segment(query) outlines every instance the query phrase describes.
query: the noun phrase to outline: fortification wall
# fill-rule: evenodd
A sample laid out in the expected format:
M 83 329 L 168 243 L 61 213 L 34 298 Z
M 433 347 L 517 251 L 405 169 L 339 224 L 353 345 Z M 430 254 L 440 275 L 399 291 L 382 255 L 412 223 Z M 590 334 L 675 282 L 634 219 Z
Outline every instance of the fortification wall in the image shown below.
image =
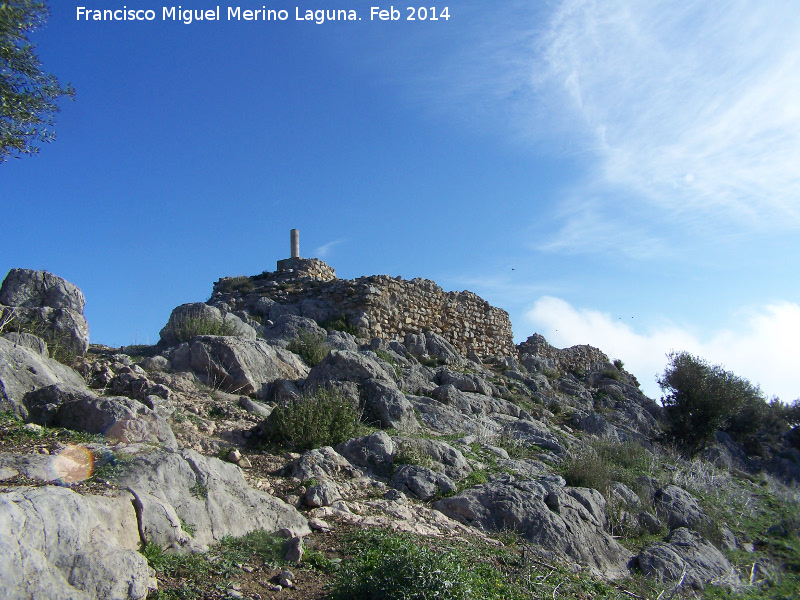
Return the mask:
M 289 259 L 309 263 L 247 278 L 224 278 L 215 283 L 209 304 L 226 304 L 229 310 L 243 310 L 261 317 L 274 319 L 283 314 L 289 313 L 311 318 L 321 323 L 342 317 L 364 337 L 375 336 L 403 341 L 405 334 L 432 331 L 444 337 L 463 355 L 472 350 L 481 356 L 515 355 L 510 319 L 506 311 L 492 306 L 472 292 L 446 292 L 434 282 L 426 279 L 404 280 L 383 275 L 364 277 L 353 280 L 336 279 L 331 268 L 316 259 Z
M 595 364 L 610 362 L 608 356 L 599 349 L 589 345 L 578 345 L 563 349 L 557 348 L 548 343 L 542 335 L 534 334 L 525 341 L 516 346 L 520 356 L 530 354 L 537 357 L 553 359 L 558 367 L 565 372 L 571 372 L 579 370 L 586 372 L 590 372 Z

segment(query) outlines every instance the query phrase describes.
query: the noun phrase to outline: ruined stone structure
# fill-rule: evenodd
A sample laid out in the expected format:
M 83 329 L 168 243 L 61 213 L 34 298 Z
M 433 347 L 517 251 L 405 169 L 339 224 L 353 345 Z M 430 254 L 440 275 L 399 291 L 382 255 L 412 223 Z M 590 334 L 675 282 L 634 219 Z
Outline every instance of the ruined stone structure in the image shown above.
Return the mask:
M 597 348 L 589 345 L 578 345 L 563 349 L 557 348 L 548 343 L 542 335 L 535 334 L 517 346 L 520 356 L 528 354 L 542 358 L 554 359 L 557 367 L 566 372 L 581 371 L 587 372 L 591 371 L 593 366 L 599 363 L 610 363 L 608 356 Z
M 275 319 L 286 313 L 311 318 L 322 324 L 340 318 L 357 330 L 360 336 L 402 340 L 406 334 L 431 331 L 445 337 L 462 355 L 473 349 L 480 356 L 515 355 L 510 319 L 506 311 L 492 306 L 472 292 L 446 292 L 432 281 L 418 278 L 409 281 L 384 275 L 364 277 L 353 280 L 337 279 L 332 268 L 319 259 L 298 259 L 279 261 L 279 270 L 251 277 L 224 278 L 215 283 L 210 305 L 223 305 L 230 311 L 244 310 L 263 319 Z

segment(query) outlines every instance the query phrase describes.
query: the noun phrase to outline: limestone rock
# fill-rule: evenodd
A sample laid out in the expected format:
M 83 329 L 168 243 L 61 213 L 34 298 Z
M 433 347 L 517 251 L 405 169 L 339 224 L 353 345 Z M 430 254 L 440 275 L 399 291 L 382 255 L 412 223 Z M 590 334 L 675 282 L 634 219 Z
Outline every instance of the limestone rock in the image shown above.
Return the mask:
M 376 359 L 373 353 L 356 352 L 347 350 L 332 350 L 325 359 L 312 369 L 308 374 L 305 386 L 314 387 L 324 386 L 332 381 L 347 381 L 362 384 L 372 380 L 390 384 L 395 384 L 394 373 L 389 373 Z
M 502 475 L 487 483 L 472 487 L 454 496 L 435 502 L 434 507 L 450 517 L 488 531 L 514 530 L 530 541 L 546 550 L 587 566 L 596 574 L 615 580 L 629 574 L 628 565 L 632 554 L 604 531 L 605 507 L 596 491 L 579 488 L 562 488 L 546 480 L 520 481 L 509 475 Z
M 394 443 L 391 437 L 383 431 L 379 431 L 367 436 L 352 439 L 336 446 L 336 451 L 354 465 L 369 469 L 379 474 L 386 474 L 391 468 L 394 449 Z
M 72 369 L 29 348 L 15 344 L 8 339 L 0 336 L 0 410 L 13 412 L 24 420 L 28 415 L 23 400 L 26 394 L 40 388 L 56 384 L 77 388 L 86 387 L 83 378 Z
M 177 443 L 170 426 L 151 409 L 141 402 L 125 397 L 99 397 L 85 388 L 51 385 L 26 394 L 24 401 L 28 411 L 28 419 L 41 425 L 59 426 L 78 431 L 104 434 L 109 444 L 124 443 L 149 443 L 161 445 L 166 448 L 177 449 Z
M 419 424 L 414 413 L 413 406 L 403 393 L 392 384 L 388 384 L 381 381 L 369 381 L 364 386 L 365 392 L 364 415 L 368 422 L 376 423 L 385 428 L 394 428 L 401 431 L 415 431 L 419 429 Z
M 302 481 L 313 479 L 326 479 L 338 477 L 361 477 L 361 472 L 331 447 L 325 446 L 320 448 L 308 451 L 293 462 L 290 468 L 292 476 Z
M 145 557 L 137 552 L 140 543 L 136 517 L 129 494 L 123 493 L 116 497 L 83 496 L 61 487 L 47 487 L 21 488 L 0 495 L 0 569 L 4 598 L 43 598 L 63 600 L 135 600 L 143 599 L 158 585 Z
M 152 510 L 143 510 L 141 518 L 143 533 L 147 539 L 163 545 L 174 544 L 177 548 L 187 544 L 187 534 L 171 521 L 165 525 L 165 510 L 157 508 L 158 502 L 171 506 L 178 518 L 194 526 L 193 542 L 202 545 L 212 543 L 227 535 L 241 536 L 258 529 L 274 532 L 284 528 L 296 535 L 305 535 L 310 532 L 306 520 L 292 507 L 271 495 L 248 486 L 239 467 L 215 458 L 205 457 L 189 449 L 178 452 L 154 452 L 140 456 L 133 460 L 116 479 L 119 486 L 130 490 L 144 507 L 153 506 Z
M 296 339 L 303 333 L 313 335 L 323 339 L 327 336 L 326 330 L 321 327 L 312 319 L 292 314 L 283 314 L 279 316 L 273 315 L 269 316 L 273 321 L 272 325 L 265 327 L 262 331 L 262 336 L 270 343 L 274 345 L 278 345 L 285 348 L 292 340 Z
M 396 437 L 392 439 L 396 449 L 395 453 L 399 454 L 409 449 L 430 460 L 434 463 L 433 469 L 443 472 L 451 479 L 457 480 L 467 476 L 473 471 L 461 452 L 446 442 L 433 439 Z
M 659 542 L 642 550 L 638 557 L 639 565 L 643 573 L 660 581 L 674 583 L 679 581 L 685 570 L 686 576 L 684 584 L 701 590 L 705 584 L 713 583 L 735 587 L 740 584 L 738 576 L 725 556 L 698 533 L 683 527 L 672 530 L 666 542 Z
M 327 480 L 321 482 L 311 486 L 307 489 L 303 499 L 307 506 L 312 507 L 330 506 L 334 502 L 341 499 L 342 495 L 338 485 L 331 481 Z
M 11 269 L 0 287 L 0 304 L 8 306 L 18 306 L 28 308 L 48 307 L 69 309 L 79 313 L 83 313 L 85 302 L 84 296 L 78 287 L 67 281 L 46 271 L 38 271 L 27 269 Z
M 25 269 L 11 269 L 0 287 L 0 304 L 11 308 L 3 310 L 13 312 L 16 319 L 33 328 L 38 335 L 39 331 L 61 350 L 81 355 L 87 350 L 89 342 L 89 329 L 83 314 L 85 302 L 82 292 L 73 284 L 48 272 Z
M 475 374 L 455 372 L 444 368 L 437 371 L 435 381 L 441 385 L 452 385 L 457 389 L 464 392 L 472 392 L 481 394 L 487 396 L 492 396 L 492 388 L 484 379 Z
M 519 420 L 510 422 L 504 426 L 504 431 L 510 435 L 512 439 L 519 440 L 526 443 L 535 444 L 547 449 L 551 450 L 557 454 L 567 454 L 567 447 L 562 438 L 551 432 L 541 421 L 533 420 Z
M 410 493 L 424 501 L 429 500 L 438 494 L 445 494 L 454 492 L 457 488 L 450 478 L 443 474 L 437 473 L 430 469 L 419 465 L 405 464 L 396 470 L 391 479 L 392 486 L 405 493 Z
M 264 397 L 268 394 L 270 383 L 280 379 L 294 380 L 304 377 L 308 374 L 308 368 L 298 356 L 286 350 L 271 345 L 261 340 L 250 340 L 226 336 L 198 336 L 190 342 L 187 369 L 194 372 L 200 380 L 213 387 L 234 393 Z M 172 359 L 173 364 L 178 368 L 177 361 Z
M 199 302 L 180 305 L 173 310 L 167 323 L 160 333 L 160 346 L 171 347 L 188 340 L 180 338 L 188 333 L 182 329 L 187 329 L 191 331 L 192 327 L 186 327 L 187 323 L 191 321 L 202 322 L 205 327 L 211 326 L 230 331 L 231 335 L 249 340 L 256 340 L 256 331 L 232 313 L 223 314 L 218 307 Z
M 708 518 L 705 514 L 694 497 L 688 492 L 674 485 L 667 485 L 655 493 L 655 504 L 658 515 L 665 519 L 669 528 L 673 529 L 683 527 L 693 528 Z
M 46 342 L 41 338 L 33 334 L 22 332 L 7 332 L 1 336 L 10 341 L 17 346 L 22 346 L 30 349 L 42 356 L 49 357 L 49 354 Z

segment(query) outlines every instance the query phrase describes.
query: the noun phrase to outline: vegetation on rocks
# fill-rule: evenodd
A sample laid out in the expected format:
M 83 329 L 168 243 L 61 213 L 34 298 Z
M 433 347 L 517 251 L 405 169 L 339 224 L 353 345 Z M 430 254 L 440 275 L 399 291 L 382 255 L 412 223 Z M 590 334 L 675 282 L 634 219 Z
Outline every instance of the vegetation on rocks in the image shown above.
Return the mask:
M 182 316 L 172 326 L 175 337 L 178 343 L 186 342 L 197 336 L 206 335 L 231 336 L 236 334 L 237 330 L 234 324 L 199 314 L 188 313 Z
M 299 451 L 326 446 L 333 446 L 354 437 L 359 425 L 358 415 L 351 401 L 334 389 L 319 388 L 313 393 L 302 395 L 295 399 L 279 405 L 274 410 L 264 424 L 267 441 L 288 446 Z
M 312 367 L 318 365 L 327 356 L 330 351 L 330 347 L 325 342 L 325 337 L 312 331 L 303 329 L 299 332 L 297 337 L 289 342 L 288 349 L 302 357 L 307 364 Z

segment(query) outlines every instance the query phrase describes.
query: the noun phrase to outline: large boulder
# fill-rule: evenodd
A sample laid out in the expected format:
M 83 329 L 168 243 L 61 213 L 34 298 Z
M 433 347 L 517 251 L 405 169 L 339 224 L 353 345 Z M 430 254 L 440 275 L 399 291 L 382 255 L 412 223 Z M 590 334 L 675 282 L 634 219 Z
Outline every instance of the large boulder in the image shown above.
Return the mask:
M 392 384 L 388 384 L 380 381 L 371 381 L 364 384 L 364 416 L 368 422 L 375 423 L 384 428 L 392 428 L 402 431 L 415 431 L 420 428 L 412 404 L 400 390 Z
M 383 431 L 378 431 L 370 435 L 349 440 L 336 446 L 336 451 L 354 465 L 370 469 L 378 474 L 385 474 L 390 471 L 395 447 L 392 438 Z
M 170 360 L 175 370 L 190 370 L 202 381 L 208 385 L 233 393 L 258 396 L 266 399 L 269 393 L 269 384 L 280 379 L 293 380 L 305 377 L 308 373 L 308 368 L 298 356 L 289 351 L 269 344 L 261 340 L 250 340 L 227 336 L 197 336 L 186 346 L 180 346 L 173 351 Z
M 15 321 L 22 324 L 24 329 L 47 339 L 53 352 L 84 355 L 89 346 L 89 328 L 83 313 L 85 302 L 82 292 L 73 284 L 48 272 L 25 269 L 11 269 L 0 287 L 0 313 L 7 316 L 13 314 Z
M 562 557 L 589 567 L 592 572 L 605 578 L 616 579 L 629 575 L 628 564 L 633 557 L 631 553 L 612 538 L 604 529 L 606 521 L 605 504 L 599 492 L 582 488 L 564 488 L 563 480 L 557 481 L 552 478 L 522 481 L 508 475 L 502 475 L 485 484 L 471 487 L 454 496 L 435 502 L 434 507 L 450 517 L 491 532 L 512 530 L 554 557 Z
M 256 331 L 237 316 L 231 313 L 223 313 L 219 308 L 200 302 L 180 305 L 173 310 L 167 323 L 160 333 L 160 344 L 167 347 L 171 347 L 193 338 L 197 335 L 220 335 L 233 336 L 249 340 L 256 340 Z
M 84 379 L 72 369 L 41 354 L 25 345 L 18 344 L 11 339 L 0 337 L 0 411 L 11 411 L 24 420 L 28 417 L 28 411 L 23 400 L 28 393 L 38 389 L 56 384 L 73 388 L 85 388 Z
M 287 348 L 291 341 L 304 335 L 323 340 L 328 335 L 326 330 L 321 327 L 312 319 L 292 314 L 283 314 L 275 319 L 272 324 L 261 328 L 260 332 L 263 338 L 272 344 Z
M 0 287 L 0 304 L 28 308 L 50 307 L 57 309 L 67 309 L 82 314 L 84 309 L 85 303 L 84 295 L 78 287 L 71 283 L 46 271 L 38 271 L 27 269 L 11 269 Z
M 212 543 L 226 536 L 239 536 L 262 529 L 272 533 L 287 528 L 294 535 L 302 536 L 310 533 L 306 520 L 297 510 L 271 495 L 248 486 L 239 467 L 212 457 L 206 457 L 187 449 L 180 452 L 153 452 L 139 456 L 130 463 L 122 465 L 122 473 L 116 477 L 117 484 L 133 493 L 141 511 L 141 526 L 145 540 L 176 548 L 190 547 Z M 193 526 L 194 532 L 191 536 L 183 528 L 184 523 Z
M 666 520 L 668 527 L 672 529 L 683 527 L 695 528 L 708 518 L 695 498 L 689 492 L 675 485 L 668 485 L 655 492 L 654 497 L 656 510 L 659 516 Z
M 560 455 L 565 455 L 569 452 L 565 442 L 567 436 L 561 437 L 551 432 L 545 424 L 540 421 L 533 419 L 528 420 L 524 419 L 508 422 L 504 427 L 504 432 L 513 439 L 525 444 L 534 444 Z
M 698 533 L 682 527 L 672 531 L 665 542 L 658 542 L 642 550 L 638 557 L 639 566 L 644 574 L 664 583 L 675 583 L 681 581 L 685 574 L 684 586 L 703 589 L 704 585 L 712 583 L 736 588 L 740 583 L 738 576 L 730 563 L 720 551 Z
M 0 571 L 3 598 L 47 598 L 53 600 L 137 600 L 146 598 L 149 591 L 157 589 L 157 582 L 146 558 L 139 553 L 140 539 L 136 514 L 131 502 L 132 496 L 124 491 L 113 497 L 80 495 L 64 487 L 45 486 L 19 489 L 0 494 Z
M 446 442 L 427 438 L 414 438 L 392 437 L 395 449 L 395 455 L 417 455 L 426 462 L 431 461 L 433 470 L 445 473 L 450 478 L 456 480 L 468 476 L 473 470 L 461 452 Z
M 463 392 L 472 392 L 481 394 L 487 396 L 493 396 L 492 387 L 481 377 L 475 374 L 455 372 L 447 368 L 443 368 L 437 371 L 435 381 L 441 385 L 451 385 Z
M 446 494 L 455 492 L 457 488 L 451 479 L 444 474 L 436 472 L 429 468 L 418 465 L 405 464 L 399 467 L 392 476 L 391 481 L 392 486 L 406 494 L 410 494 L 424 501 L 430 500 L 437 495 Z
M 395 384 L 395 375 L 379 361 L 373 352 L 358 352 L 347 350 L 339 350 L 333 349 L 323 361 L 310 370 L 305 386 L 318 387 L 324 387 L 332 382 L 345 381 L 361 384 L 371 381 L 378 381 L 390 384 Z

